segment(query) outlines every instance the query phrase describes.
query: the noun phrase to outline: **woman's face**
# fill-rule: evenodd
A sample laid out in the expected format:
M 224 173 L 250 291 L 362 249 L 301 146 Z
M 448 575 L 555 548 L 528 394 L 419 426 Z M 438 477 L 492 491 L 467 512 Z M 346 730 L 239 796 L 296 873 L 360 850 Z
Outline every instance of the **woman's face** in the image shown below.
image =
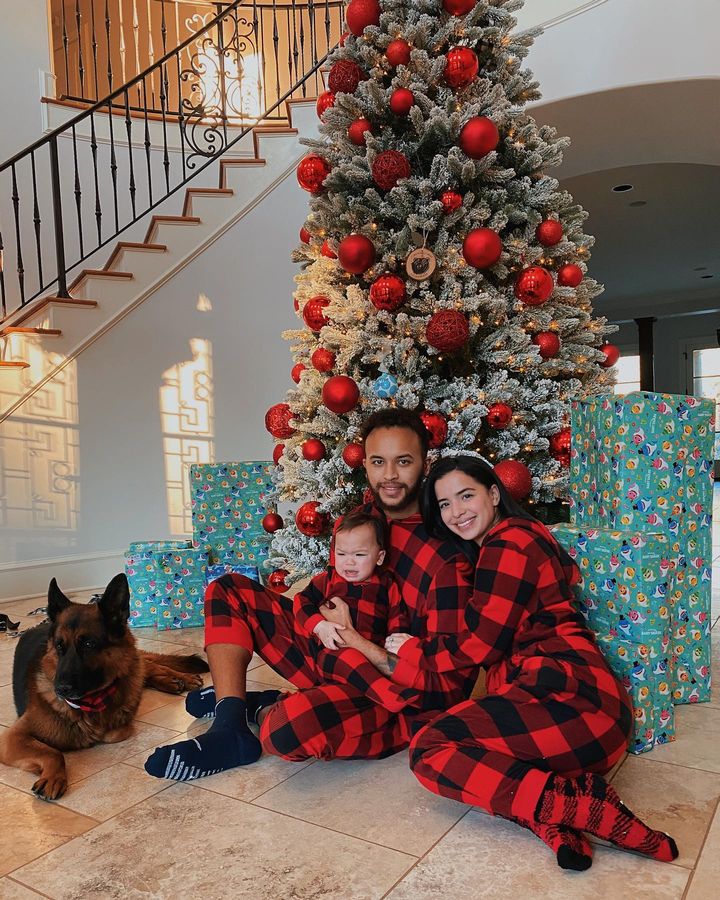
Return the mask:
M 496 522 L 498 517 L 499 492 L 495 484 L 488 489 L 463 472 L 455 470 L 437 480 L 435 484 L 435 492 L 442 520 L 453 533 L 464 539 L 481 543 L 488 531 Z

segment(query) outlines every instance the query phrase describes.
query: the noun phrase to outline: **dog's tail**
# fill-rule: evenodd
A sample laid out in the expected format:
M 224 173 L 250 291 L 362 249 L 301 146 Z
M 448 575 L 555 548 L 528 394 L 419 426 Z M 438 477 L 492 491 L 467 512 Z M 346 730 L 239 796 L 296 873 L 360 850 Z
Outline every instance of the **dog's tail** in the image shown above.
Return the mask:
M 151 660 L 156 664 L 168 667 L 182 673 L 189 674 L 201 674 L 209 671 L 208 663 L 202 657 L 197 654 L 186 655 L 182 654 L 159 654 L 150 652 L 140 651 L 140 656 L 146 659 Z

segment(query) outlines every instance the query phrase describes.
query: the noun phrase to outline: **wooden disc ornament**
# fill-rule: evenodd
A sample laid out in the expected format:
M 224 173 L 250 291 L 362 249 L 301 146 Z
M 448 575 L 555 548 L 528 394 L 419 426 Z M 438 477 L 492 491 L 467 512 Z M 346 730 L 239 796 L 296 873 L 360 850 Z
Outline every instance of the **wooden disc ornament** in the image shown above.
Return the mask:
M 426 247 L 421 247 L 411 252 L 406 259 L 406 270 L 409 277 L 414 280 L 419 282 L 429 279 L 435 271 L 437 266 L 437 261 L 435 255 Z

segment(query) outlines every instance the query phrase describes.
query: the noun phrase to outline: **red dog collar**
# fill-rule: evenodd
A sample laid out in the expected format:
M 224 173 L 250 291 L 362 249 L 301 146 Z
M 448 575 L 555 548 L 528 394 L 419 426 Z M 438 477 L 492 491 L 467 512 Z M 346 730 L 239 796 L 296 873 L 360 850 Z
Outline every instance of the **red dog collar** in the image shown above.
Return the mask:
M 107 686 L 88 693 L 82 697 L 71 700 L 63 698 L 68 705 L 73 708 L 85 712 L 102 712 L 107 708 L 111 699 L 117 691 L 117 686 L 114 681 Z

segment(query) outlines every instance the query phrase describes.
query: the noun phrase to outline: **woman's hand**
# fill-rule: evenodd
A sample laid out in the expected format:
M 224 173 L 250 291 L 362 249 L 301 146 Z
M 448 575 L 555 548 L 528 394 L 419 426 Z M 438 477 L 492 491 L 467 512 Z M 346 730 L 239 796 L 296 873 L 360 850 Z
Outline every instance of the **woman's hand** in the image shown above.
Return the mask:
M 325 647 L 331 650 L 335 650 L 339 649 L 345 645 L 341 632 L 345 630 L 344 626 L 328 621 L 324 621 L 317 624 L 313 630 L 314 633 Z
M 348 604 L 339 597 L 334 597 L 320 605 L 319 610 L 326 621 L 341 625 L 345 628 L 353 629 L 353 624 Z
M 412 635 L 405 633 L 394 633 L 386 638 L 385 643 L 385 649 L 390 653 L 397 655 L 399 650 L 412 636 Z

